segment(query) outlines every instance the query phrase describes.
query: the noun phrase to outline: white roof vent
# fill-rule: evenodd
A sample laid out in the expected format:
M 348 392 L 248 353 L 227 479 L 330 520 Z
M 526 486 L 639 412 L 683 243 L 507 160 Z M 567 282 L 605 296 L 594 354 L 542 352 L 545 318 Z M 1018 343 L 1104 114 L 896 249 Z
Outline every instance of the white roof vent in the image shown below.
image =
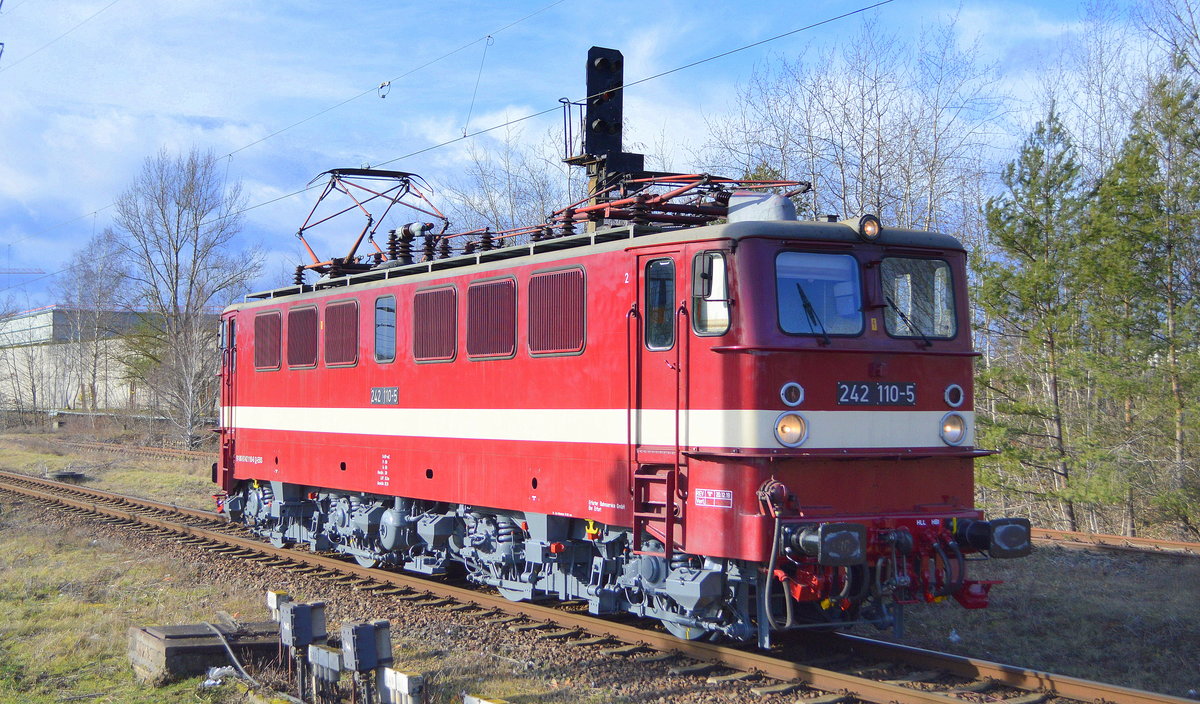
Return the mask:
M 730 197 L 728 211 L 728 222 L 787 220 L 796 221 L 797 217 L 795 205 L 788 199 L 778 194 L 752 191 L 735 191 Z

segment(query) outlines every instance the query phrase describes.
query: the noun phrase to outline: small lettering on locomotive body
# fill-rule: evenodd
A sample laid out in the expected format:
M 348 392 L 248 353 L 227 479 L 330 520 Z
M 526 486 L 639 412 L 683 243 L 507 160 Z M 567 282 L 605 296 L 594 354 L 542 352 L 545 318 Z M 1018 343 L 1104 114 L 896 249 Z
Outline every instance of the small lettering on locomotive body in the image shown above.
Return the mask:
M 389 466 L 390 454 L 382 454 L 381 457 L 380 467 L 377 471 L 377 486 L 386 487 L 390 484 Z
M 398 387 L 375 387 L 371 389 L 370 400 L 371 404 L 376 405 L 395 405 L 399 404 L 399 398 Z
M 262 464 L 264 459 L 260 456 L 236 455 L 234 459 L 238 462 L 241 462 L 255 464 Z
M 733 492 L 729 490 L 703 489 L 698 488 L 694 491 L 695 505 L 713 508 L 733 508 Z
M 626 505 L 598 500 L 590 499 L 588 501 L 587 510 L 591 512 L 600 512 L 605 509 L 609 509 L 624 510 Z

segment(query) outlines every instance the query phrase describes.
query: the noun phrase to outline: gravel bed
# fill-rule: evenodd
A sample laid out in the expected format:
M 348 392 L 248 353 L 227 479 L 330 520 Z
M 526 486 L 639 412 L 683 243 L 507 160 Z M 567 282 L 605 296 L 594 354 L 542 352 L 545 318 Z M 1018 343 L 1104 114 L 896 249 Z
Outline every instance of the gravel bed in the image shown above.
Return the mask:
M 430 702 L 459 702 L 463 693 L 504 698 L 512 702 L 734 702 L 752 700 L 770 704 L 796 701 L 798 694 L 755 697 L 749 688 L 773 683 L 764 679 L 708 685 L 705 676 L 670 675 L 669 668 L 690 662 L 680 658 L 648 663 L 629 657 L 601 655 L 599 646 L 578 647 L 511 630 L 507 626 L 484 624 L 481 612 L 460 614 L 373 594 L 306 575 L 220 555 L 116 525 L 97 523 L 90 532 L 98 539 L 118 541 L 127 547 L 133 557 L 158 559 L 194 567 L 178 575 L 177 586 L 187 587 L 187 579 L 232 590 L 263 594 L 264 612 L 236 615 L 246 621 L 266 619 L 265 590 L 285 591 L 300 601 L 325 601 L 329 630 L 334 633 L 343 622 L 388 619 L 391 624 L 397 669 L 425 674 Z M 78 517 L 60 511 L 28 508 L 41 514 L 35 519 L 59 528 L 79 528 Z M 726 674 L 730 670 L 718 670 L 710 674 Z M 211 604 L 214 613 L 223 606 Z

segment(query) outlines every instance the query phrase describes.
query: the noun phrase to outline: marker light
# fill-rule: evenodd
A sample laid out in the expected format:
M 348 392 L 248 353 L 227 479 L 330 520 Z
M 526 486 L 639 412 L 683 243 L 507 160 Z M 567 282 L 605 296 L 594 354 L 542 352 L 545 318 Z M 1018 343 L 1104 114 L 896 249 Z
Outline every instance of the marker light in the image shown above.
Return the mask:
M 802 444 L 807 438 L 807 424 L 803 417 L 796 413 L 788 412 L 780 415 L 776 420 L 774 430 L 777 440 L 783 445 L 790 447 L 796 447 Z
M 948 405 L 954 408 L 961 406 L 965 399 L 965 394 L 963 388 L 957 384 L 951 384 L 946 387 L 944 394 L 944 399 Z
M 780 393 L 780 397 L 783 403 L 791 408 L 797 406 L 804 401 L 804 390 L 802 386 L 795 382 L 787 382 L 781 388 Z
M 965 440 L 967 432 L 967 424 L 963 416 L 955 412 L 951 412 L 942 417 L 940 428 L 940 438 L 947 444 L 953 446 L 959 445 Z

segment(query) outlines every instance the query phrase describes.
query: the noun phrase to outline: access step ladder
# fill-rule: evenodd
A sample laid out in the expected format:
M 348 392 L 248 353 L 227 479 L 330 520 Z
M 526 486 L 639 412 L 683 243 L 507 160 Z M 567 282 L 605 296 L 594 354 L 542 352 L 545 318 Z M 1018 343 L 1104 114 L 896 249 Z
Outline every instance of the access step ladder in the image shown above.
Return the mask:
M 669 561 L 677 548 L 682 550 L 682 545 L 676 545 L 675 536 L 676 523 L 678 519 L 676 498 L 678 475 L 676 467 L 669 465 L 642 465 L 632 474 L 633 542 L 634 554 L 659 556 Z M 661 542 L 664 547 L 663 551 L 643 550 L 642 543 L 647 538 L 652 538 Z

